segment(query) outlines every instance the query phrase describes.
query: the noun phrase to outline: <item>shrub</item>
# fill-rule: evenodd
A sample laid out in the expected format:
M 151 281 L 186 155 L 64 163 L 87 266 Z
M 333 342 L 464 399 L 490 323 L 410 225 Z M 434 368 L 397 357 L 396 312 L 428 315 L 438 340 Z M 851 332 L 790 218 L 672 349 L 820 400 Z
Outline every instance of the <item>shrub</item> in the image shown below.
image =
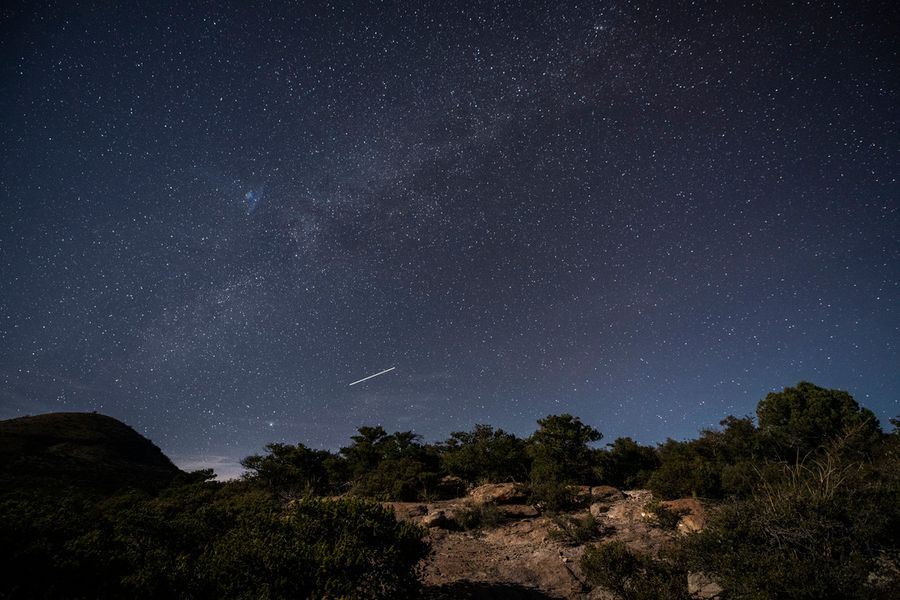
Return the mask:
M 550 537 L 567 545 L 574 546 L 582 545 L 595 540 L 599 537 L 601 533 L 596 520 L 591 514 L 581 516 L 561 515 L 555 515 L 550 518 L 556 526 L 556 529 L 550 531 Z
M 423 541 L 424 529 L 407 522 L 396 522 L 392 511 L 372 502 L 358 499 L 326 500 L 307 498 L 294 503 L 284 512 L 261 511 L 245 515 L 227 534 L 216 540 L 211 549 L 202 559 L 201 578 L 210 583 L 216 597 L 251 597 L 255 598 L 316 597 L 382 598 L 411 597 L 417 590 L 416 564 L 428 553 L 428 544 Z
M 806 460 L 790 465 L 771 466 L 761 473 L 756 490 L 750 498 L 728 502 L 715 512 L 706 530 L 682 541 L 685 562 L 694 570 L 710 573 L 735 597 L 846 598 L 867 598 L 890 597 L 900 583 L 895 575 L 882 582 L 878 576 L 897 571 L 896 552 L 900 538 L 900 486 L 897 482 L 898 461 L 887 457 L 880 464 L 845 459 L 834 444 Z
M 388 435 L 381 426 L 373 427 L 359 427 L 359 435 L 352 437 L 353 445 L 341 449 L 341 454 L 344 458 L 344 469 L 353 478 L 351 490 L 354 494 L 385 501 L 389 500 L 408 501 L 432 499 L 436 495 L 439 479 L 438 472 L 439 458 L 434 447 L 421 444 L 419 435 L 409 432 L 396 432 Z
M 200 484 L 173 490 L 158 499 L 137 494 L 116 496 L 97 503 L 35 500 L 6 501 L 0 505 L 0 558 L 8 568 L 4 583 L 3 598 L 257 598 L 310 597 L 385 598 L 412 597 L 418 588 L 417 565 L 428 552 L 424 529 L 409 523 L 398 523 L 391 511 L 373 502 L 354 499 L 331 501 L 307 498 L 284 508 L 267 492 L 229 492 L 231 486 Z
M 646 506 L 647 510 L 653 515 L 649 519 L 663 529 L 671 531 L 676 530 L 681 517 L 691 512 L 685 509 L 672 509 L 668 507 L 659 500 L 654 500 Z
M 709 497 L 721 497 L 720 467 L 703 453 L 698 441 L 680 442 L 670 439 L 658 448 L 662 466 L 649 477 L 648 485 L 654 496 L 665 499 L 673 499 L 690 496 Z
M 785 389 L 781 392 L 768 394 L 757 406 L 759 429 L 777 449 L 783 459 L 794 460 L 797 456 L 801 457 L 840 436 L 848 429 L 859 428 L 855 443 L 863 451 L 877 441 L 880 436 L 880 429 L 877 417 L 869 410 L 861 407 L 847 391 L 822 388 L 808 382 L 800 382 L 797 386 Z
M 686 573 L 667 561 L 655 560 L 649 557 L 631 552 L 623 542 L 615 541 L 597 546 L 587 547 L 581 561 L 581 568 L 588 583 L 593 586 L 599 586 L 612 592 L 619 598 L 623 600 L 687 600 Z
M 262 483 L 273 491 L 293 495 L 323 494 L 329 491 L 333 482 L 329 482 L 328 470 L 325 462 L 334 457 L 327 451 L 311 449 L 300 443 L 295 446 L 277 443 L 272 443 L 265 446 L 266 455 L 252 455 L 241 460 L 241 465 L 249 471 L 244 478 Z
M 455 521 L 464 529 L 469 530 L 476 530 L 484 528 L 491 528 L 500 525 L 505 519 L 503 513 L 496 504 L 491 502 L 482 504 L 476 504 L 464 507 L 455 512 Z
M 536 506 L 542 511 L 554 513 L 572 509 L 578 507 L 578 502 L 572 486 L 558 482 L 551 477 L 539 478 L 532 481 L 528 488 L 529 503 Z

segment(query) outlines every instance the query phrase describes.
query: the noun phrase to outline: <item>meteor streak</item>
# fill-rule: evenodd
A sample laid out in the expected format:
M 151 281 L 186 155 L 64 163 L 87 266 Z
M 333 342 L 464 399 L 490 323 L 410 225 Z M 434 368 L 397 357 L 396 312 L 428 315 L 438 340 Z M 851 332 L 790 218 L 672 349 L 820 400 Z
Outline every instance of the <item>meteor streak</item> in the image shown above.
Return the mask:
M 350 383 L 349 386 L 352 386 L 367 380 L 378 376 L 386 373 L 395 369 L 397 367 L 392 367 L 387 369 L 386 369 L 377 373 L 370 375 L 354 382 Z

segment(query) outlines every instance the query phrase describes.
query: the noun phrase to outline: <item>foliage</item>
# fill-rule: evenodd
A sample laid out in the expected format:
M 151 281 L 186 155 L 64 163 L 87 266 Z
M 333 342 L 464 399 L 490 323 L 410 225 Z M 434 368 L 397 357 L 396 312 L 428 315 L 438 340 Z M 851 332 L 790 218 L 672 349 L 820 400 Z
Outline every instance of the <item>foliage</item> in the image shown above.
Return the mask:
M 300 443 L 295 446 L 277 443 L 266 444 L 266 455 L 251 455 L 241 460 L 241 465 L 249 471 L 245 478 L 259 481 L 274 491 L 291 495 L 314 494 L 322 494 L 330 491 L 335 483 L 330 480 L 327 460 L 333 456 L 327 451 L 311 449 Z
M 532 475 L 532 480 L 527 489 L 530 504 L 537 506 L 543 511 L 553 513 L 573 509 L 579 507 L 579 503 L 576 492 L 571 485 L 557 481 L 551 477 L 544 477 Z
M 648 485 L 655 496 L 665 499 L 673 499 L 687 496 L 716 497 L 721 496 L 720 469 L 703 451 L 702 446 L 695 441 L 681 442 L 669 439 L 658 448 L 661 465 L 649 478 Z
M 671 562 L 655 560 L 649 557 L 631 552 L 622 541 L 615 541 L 596 546 L 588 547 L 581 559 L 581 568 L 587 582 L 593 586 L 599 586 L 613 592 L 621 600 L 685 600 L 689 598 L 686 587 L 686 572 L 675 567 Z
M 559 510 L 572 503 L 572 495 L 566 486 L 573 484 L 589 484 L 597 481 L 597 450 L 590 448 L 587 444 L 601 440 L 602 435 L 598 430 L 582 423 L 580 419 L 569 414 L 551 415 L 538 420 L 539 428 L 528 440 L 528 452 L 532 459 L 532 466 L 530 475 L 532 499 L 549 510 Z
M 866 431 L 856 430 L 822 448 L 805 460 L 760 471 L 757 486 L 750 498 L 734 500 L 723 505 L 704 532 L 683 540 L 684 561 L 693 569 L 711 573 L 736 598 L 888 598 L 900 582 L 897 577 L 897 549 L 900 545 L 900 465 L 895 454 L 886 448 L 874 462 L 847 458 L 844 448 L 860 444 L 858 436 L 869 437 Z M 890 574 L 892 568 L 894 575 L 879 579 L 876 575 Z
M 767 457 L 765 441 L 749 418 L 738 418 L 730 416 L 720 422 L 721 430 L 704 429 L 698 439 L 682 442 L 669 439 L 657 449 L 661 466 L 649 477 L 648 486 L 658 498 L 670 499 L 691 496 L 718 498 L 732 495 L 745 496 L 750 493 L 758 466 Z
M 264 598 L 308 597 L 386 598 L 409 597 L 418 589 L 415 566 L 427 554 L 428 546 L 422 539 L 424 531 L 409 522 L 397 523 L 392 512 L 375 503 L 359 499 L 329 500 L 306 498 L 292 503 L 285 512 L 264 510 L 242 516 L 227 534 L 217 539 L 208 553 L 203 556 L 201 571 L 203 579 L 214 584 L 216 597 L 241 597 Z
M 851 428 L 863 427 L 858 440 L 863 447 L 870 445 L 881 435 L 878 420 L 870 410 L 860 407 L 850 394 L 841 390 L 825 389 L 808 382 L 800 382 L 797 386 L 788 388 L 778 393 L 770 393 L 758 404 L 757 411 L 759 429 L 777 449 L 781 458 L 791 460 L 802 457 Z
M 684 509 L 673 509 L 668 507 L 659 500 L 654 500 L 646 506 L 646 510 L 652 514 L 651 520 L 662 529 L 672 531 L 676 530 L 679 522 L 682 517 L 691 511 Z
M 432 500 L 438 487 L 438 476 L 431 465 L 412 457 L 390 458 L 380 461 L 374 469 L 358 479 L 352 488 L 352 492 L 357 495 L 385 501 L 413 501 L 420 500 L 425 501 Z
M 549 533 L 550 537 L 567 545 L 574 546 L 582 545 L 597 539 L 601 533 L 596 519 L 590 514 L 577 516 L 558 514 L 550 518 L 557 527 Z
M 659 466 L 660 462 L 659 457 L 652 447 L 640 445 L 629 437 L 615 439 L 613 443 L 608 445 L 609 449 L 600 454 L 599 458 L 601 479 L 604 484 L 626 489 L 632 489 L 644 487 L 652 474 Z
M 495 430 L 489 425 L 475 425 L 471 432 L 453 432 L 445 444 L 441 456 L 442 465 L 447 473 L 461 478 L 469 484 L 509 481 L 523 481 L 527 476 L 530 464 L 525 448 L 525 442 L 515 436 L 500 429 Z
M 428 552 L 423 529 L 408 523 L 397 523 L 391 511 L 371 502 L 358 499 L 327 500 L 303 499 L 283 508 L 272 496 L 241 483 L 227 485 L 201 482 L 170 489 L 156 498 L 137 493 L 112 496 L 101 501 L 81 498 L 6 498 L 0 507 L 0 558 L 7 569 L 5 598 L 211 598 L 349 597 L 382 598 L 407 597 L 417 588 L 416 565 Z
M 434 447 L 423 445 L 420 436 L 408 431 L 389 434 L 380 426 L 358 428 L 359 434 L 352 437 L 353 445 L 341 449 L 341 454 L 344 458 L 346 471 L 351 477 L 351 491 L 355 494 L 378 499 L 408 501 L 433 499 L 438 487 L 440 458 Z
M 475 530 L 485 528 L 491 528 L 500 525 L 505 519 L 505 515 L 495 503 L 489 502 L 488 503 L 476 504 L 463 507 L 455 512 L 454 520 L 464 529 L 469 530 Z

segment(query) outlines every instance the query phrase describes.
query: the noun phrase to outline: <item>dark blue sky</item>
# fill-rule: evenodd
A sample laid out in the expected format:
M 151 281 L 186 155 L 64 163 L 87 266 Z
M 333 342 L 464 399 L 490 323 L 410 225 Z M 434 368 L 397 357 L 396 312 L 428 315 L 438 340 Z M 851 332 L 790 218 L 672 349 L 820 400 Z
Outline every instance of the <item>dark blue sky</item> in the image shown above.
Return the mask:
M 431 441 L 484 422 L 527 436 L 547 413 L 574 412 L 611 439 L 628 434 L 643 442 L 690 437 L 729 414 L 750 414 L 765 393 L 805 380 L 847 390 L 885 421 L 900 412 L 898 333 L 900 258 L 897 13 L 891 2 L 770 3 L 600 2 L 461 3 L 409 2 L 146 4 L 111 9 L 105 3 L 31 2 L 2 9 L 0 37 L 0 418 L 62 410 L 97 410 L 124 420 L 151 438 L 181 466 L 228 469 L 272 440 L 336 449 L 363 423 L 416 431 Z M 348 383 L 391 366 L 396 370 L 355 386 Z

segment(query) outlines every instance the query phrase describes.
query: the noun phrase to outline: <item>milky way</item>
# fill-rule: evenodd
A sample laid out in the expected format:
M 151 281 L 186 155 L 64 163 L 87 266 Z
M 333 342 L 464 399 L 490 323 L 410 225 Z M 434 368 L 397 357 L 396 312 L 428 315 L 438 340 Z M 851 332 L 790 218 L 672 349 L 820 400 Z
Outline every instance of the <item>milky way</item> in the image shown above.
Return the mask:
M 98 410 L 133 424 L 184 467 L 213 465 L 227 473 L 238 459 L 275 440 L 336 450 L 364 423 L 417 432 L 431 442 L 484 422 L 527 436 L 544 415 L 571 411 L 612 438 L 626 434 L 646 443 L 691 436 L 729 414 L 749 415 L 766 392 L 805 381 L 846 389 L 883 420 L 900 413 L 898 187 L 898 46 L 891 2 L 854 2 L 789 7 L 767 3 L 551 2 L 318 3 L 112 9 L 85 3 L 28 3 L 2 9 L 0 123 L 0 418 L 58 410 Z M 396 371 L 352 387 L 346 383 L 393 365 Z

